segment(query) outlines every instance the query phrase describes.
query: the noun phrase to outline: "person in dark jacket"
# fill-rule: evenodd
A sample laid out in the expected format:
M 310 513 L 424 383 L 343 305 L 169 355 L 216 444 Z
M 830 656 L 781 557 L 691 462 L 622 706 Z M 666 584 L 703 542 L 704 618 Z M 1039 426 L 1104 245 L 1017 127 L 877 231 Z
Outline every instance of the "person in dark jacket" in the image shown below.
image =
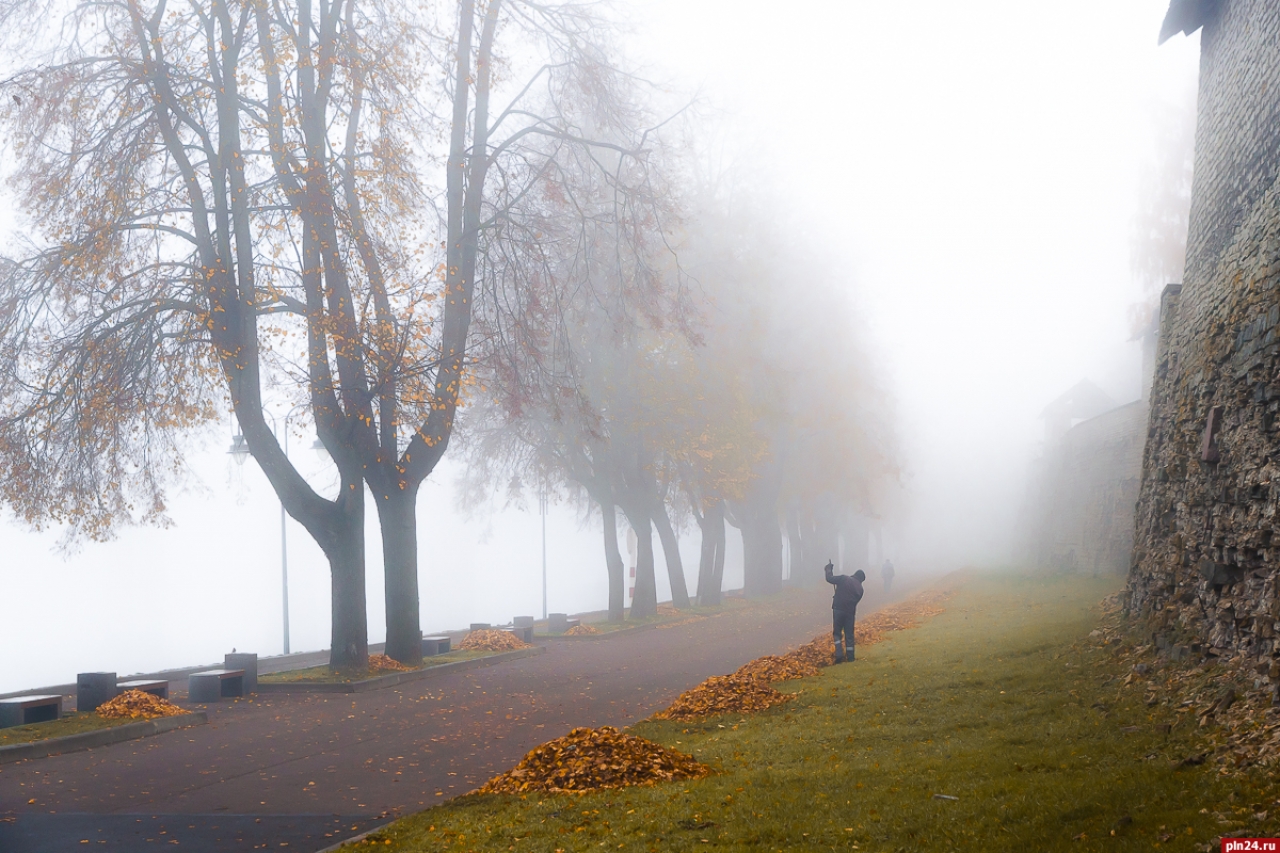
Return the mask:
M 835 586 L 832 605 L 833 615 L 833 637 L 835 650 L 834 663 L 841 663 L 855 660 L 855 626 L 856 606 L 863 596 L 863 583 L 866 573 L 859 569 L 851 576 L 833 574 L 834 566 L 830 560 L 824 568 L 826 581 Z

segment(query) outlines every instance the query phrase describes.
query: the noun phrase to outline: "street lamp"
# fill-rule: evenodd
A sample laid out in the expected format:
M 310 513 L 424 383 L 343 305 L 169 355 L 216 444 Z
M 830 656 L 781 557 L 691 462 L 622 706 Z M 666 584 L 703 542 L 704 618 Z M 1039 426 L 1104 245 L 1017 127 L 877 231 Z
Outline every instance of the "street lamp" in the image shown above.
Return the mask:
M 539 502 L 541 519 L 542 551 L 542 617 L 544 621 L 548 618 L 547 595 L 547 569 L 546 546 L 546 528 L 547 498 L 545 480 L 542 485 L 539 497 Z
M 287 560 L 287 514 L 282 501 L 280 511 L 282 590 L 283 653 L 287 655 L 290 651 L 290 639 Z M 242 465 L 250 452 L 247 442 L 242 434 L 235 434 L 229 451 L 238 465 Z M 284 417 L 283 442 L 283 453 L 288 457 L 288 429 L 293 410 Z M 311 447 L 323 458 L 328 455 L 321 441 L 317 438 Z M 273 434 L 280 435 L 279 425 L 274 416 L 264 413 L 272 421 Z

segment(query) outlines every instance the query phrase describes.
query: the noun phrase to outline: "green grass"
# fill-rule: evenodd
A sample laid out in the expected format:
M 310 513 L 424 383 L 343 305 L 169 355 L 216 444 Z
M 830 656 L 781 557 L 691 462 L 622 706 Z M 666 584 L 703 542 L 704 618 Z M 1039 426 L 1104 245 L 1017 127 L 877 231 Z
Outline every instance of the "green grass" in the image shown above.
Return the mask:
M 353 673 L 349 670 L 333 670 L 327 665 L 268 674 L 259 676 L 258 681 L 268 683 L 347 683 L 400 673 L 385 671 L 372 672 L 366 671 Z M 454 650 L 443 654 L 424 658 L 421 667 L 406 672 L 414 672 L 432 668 L 443 664 L 491 656 L 500 652 L 477 650 Z
M 0 729 L 0 746 L 5 746 L 32 742 L 109 728 L 141 721 L 133 718 L 119 719 L 105 719 L 94 713 L 83 713 L 71 712 L 58 720 Z
M 800 696 L 786 706 L 748 718 L 730 716 L 695 725 L 644 721 L 630 731 L 692 754 L 716 770 L 709 779 L 580 795 L 466 796 L 395 822 L 375 834 L 379 850 L 672 851 L 713 849 L 751 851 L 968 851 L 1197 850 L 1220 835 L 1277 835 L 1276 820 L 1254 818 L 1255 811 L 1277 811 L 1275 781 L 1260 774 L 1245 780 L 1220 776 L 1206 765 L 1176 769 L 1175 762 L 1200 751 L 1201 730 L 1185 720 L 1166 735 L 1156 727 L 1178 717 L 1169 707 L 1147 708 L 1140 691 L 1117 688 L 1125 663 L 1085 638 L 1100 616 L 1096 603 L 1119 586 L 1119 580 L 981 575 L 970 578 L 939 618 L 859 652 L 859 662 L 826 669 L 822 675 L 781 685 Z

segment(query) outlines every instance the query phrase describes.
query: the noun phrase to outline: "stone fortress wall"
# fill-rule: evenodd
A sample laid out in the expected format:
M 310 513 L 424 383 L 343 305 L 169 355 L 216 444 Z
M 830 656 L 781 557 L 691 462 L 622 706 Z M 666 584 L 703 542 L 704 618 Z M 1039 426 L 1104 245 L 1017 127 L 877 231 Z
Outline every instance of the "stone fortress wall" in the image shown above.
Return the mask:
M 1202 13 L 1201 57 L 1193 191 L 1184 284 L 1167 288 L 1162 298 L 1159 336 L 1126 605 L 1130 612 L 1153 618 L 1158 642 L 1187 643 L 1217 655 L 1244 653 L 1261 678 L 1280 684 L 1280 526 L 1276 511 L 1280 497 L 1280 260 L 1280 4 L 1272 0 L 1204 0 L 1196 5 Z
M 1063 435 L 1056 446 L 1046 453 L 1038 476 L 1041 492 L 1034 497 L 1037 522 L 1031 533 L 1034 565 L 1042 570 L 1120 575 L 1129 569 L 1133 542 L 1134 506 L 1138 495 L 1147 409 L 1145 400 L 1137 400 L 1078 423 Z

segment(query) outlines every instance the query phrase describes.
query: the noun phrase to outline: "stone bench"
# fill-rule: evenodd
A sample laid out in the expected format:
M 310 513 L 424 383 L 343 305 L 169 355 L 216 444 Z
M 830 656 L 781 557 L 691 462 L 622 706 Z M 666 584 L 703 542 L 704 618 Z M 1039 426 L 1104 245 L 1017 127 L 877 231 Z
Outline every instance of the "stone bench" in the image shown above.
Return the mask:
M 239 697 L 245 695 L 245 671 L 241 669 L 215 669 L 190 674 L 188 685 L 188 699 L 193 702 L 202 703 L 218 702 L 223 697 Z
M 0 728 L 59 720 L 62 715 L 62 695 L 29 695 L 0 700 Z
M 165 680 L 155 680 L 142 679 L 120 682 L 117 686 L 118 691 L 136 690 L 153 695 L 162 699 L 168 699 L 169 681 Z
M 438 636 L 424 636 L 421 640 L 422 656 L 433 656 L 449 652 L 451 648 L 451 640 L 449 636 L 440 635 Z

